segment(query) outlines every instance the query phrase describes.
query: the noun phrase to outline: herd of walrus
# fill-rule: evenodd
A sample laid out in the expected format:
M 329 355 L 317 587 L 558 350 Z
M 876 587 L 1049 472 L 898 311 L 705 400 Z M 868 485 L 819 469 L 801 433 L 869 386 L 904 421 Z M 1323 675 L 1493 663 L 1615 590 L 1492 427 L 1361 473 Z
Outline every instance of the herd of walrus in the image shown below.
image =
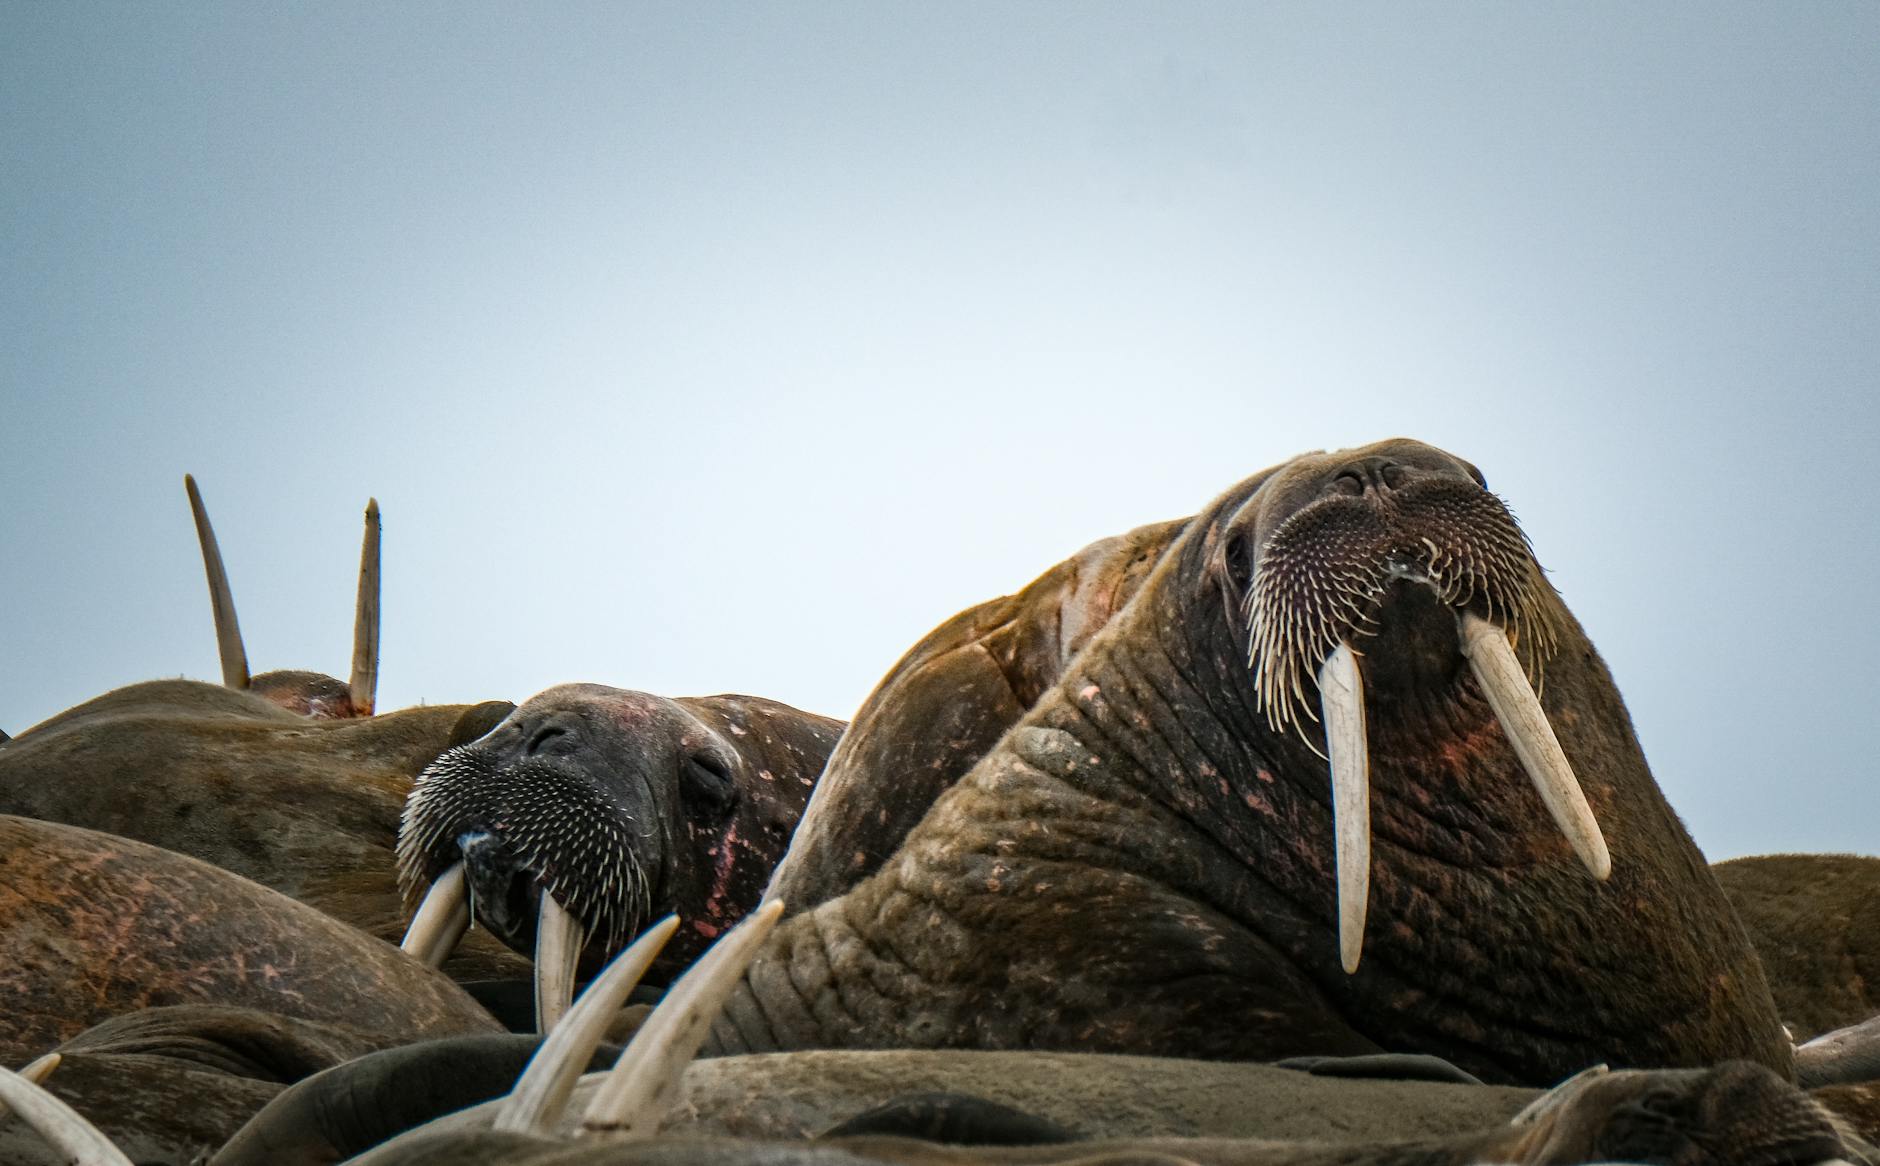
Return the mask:
M 1542 571 L 1512 514 L 1471 463 L 1415 441 L 1301 455 L 1232 486 L 1194 515 L 1095 542 L 1016 592 L 953 616 L 901 656 L 848 724 L 754 696 L 669 697 L 578 682 L 512 702 L 376 710 L 379 514 L 369 506 L 352 677 L 249 671 L 227 575 L 196 484 L 187 482 L 210 584 L 224 683 L 160 680 L 113 690 L 0 742 L 0 1166 L 56 1163 L 688 1164 L 1163 1163 L 1379 1166 L 1598 1163 L 1880 1164 L 1880 857 L 1788 854 L 1709 865 L 1654 782 L 1612 677 Z

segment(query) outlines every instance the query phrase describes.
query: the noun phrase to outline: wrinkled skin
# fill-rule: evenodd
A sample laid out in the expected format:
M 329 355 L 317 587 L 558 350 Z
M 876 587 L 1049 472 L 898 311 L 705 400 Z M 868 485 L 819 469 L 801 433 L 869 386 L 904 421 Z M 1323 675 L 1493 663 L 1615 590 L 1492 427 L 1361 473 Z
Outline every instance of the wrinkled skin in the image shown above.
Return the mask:
M 544 1038 L 515 1034 L 430 1040 L 363 1056 L 301 1080 L 273 1098 L 220 1146 L 208 1166 L 316 1166 L 348 1159 L 419 1123 L 507 1093 Z M 604 1046 L 589 1063 L 590 1072 L 612 1066 L 619 1048 Z
M 626 1143 L 568 1142 L 486 1131 L 429 1132 L 398 1140 L 358 1159 L 360 1166 L 428 1166 L 433 1163 L 501 1162 L 511 1166 L 585 1166 L 626 1161 L 721 1166 L 791 1163 L 842 1166 L 870 1163 L 1181 1163 L 1260 1166 L 1453 1166 L 1486 1161 L 1543 1165 L 1618 1160 L 1700 1166 L 1756 1162 L 1805 1164 L 1853 1154 L 1819 1107 L 1765 1068 L 1738 1063 L 1707 1070 L 1617 1074 L 1572 1082 L 1551 1094 L 1534 1115 L 1518 1122 L 1411 1141 L 1368 1139 L 1343 1143 L 1256 1141 L 1214 1137 L 1143 1136 L 978 1149 L 891 1137 L 842 1137 L 815 1141 L 733 1140 L 691 1136 Z
M 1741 918 L 1761 958 L 1780 1014 L 1798 1043 L 1829 1031 L 1855 1025 L 1880 1013 L 1880 857 L 1839 854 L 1779 854 L 1730 860 L 1711 869 Z
M 944 790 L 964 774 L 1057 680 L 1065 666 L 1130 598 L 1187 520 L 1150 525 L 1094 544 L 1054 567 L 1018 593 L 978 605 L 945 622 L 906 653 L 869 696 L 829 760 L 797 836 L 766 893 L 796 913 L 838 896 L 878 868 Z
M 100 1023 L 59 1046 L 62 1061 L 44 1085 L 108 1135 L 135 1163 L 192 1166 L 217 1148 L 287 1084 L 382 1047 L 386 1037 L 336 1024 L 300 1020 L 252 1009 L 199 1005 L 144 1009 Z M 23 1122 L 0 1122 L 0 1160 L 11 1166 L 49 1166 L 62 1160 Z
M 376 939 L 239 876 L 184 856 L 112 835 L 29 819 L 0 817 L 0 947 L 9 957 L 0 967 L 0 1064 L 19 1065 L 106 1019 L 144 1008 L 178 1004 L 218 1004 L 364 1029 L 386 1044 L 495 1030 L 495 1022 L 452 982 Z
M 1653 783 L 1609 674 L 1551 587 L 1539 599 L 1560 641 L 1546 660 L 1543 704 L 1612 848 L 1611 881 L 1592 881 L 1549 820 L 1458 651 L 1454 613 L 1420 587 L 1393 588 L 1376 616 L 1378 633 L 1360 640 L 1371 726 L 1372 884 L 1363 965 L 1350 977 L 1337 964 L 1328 781 L 1315 730 L 1276 733 L 1256 705 L 1241 607 L 1273 531 L 1310 507 L 1363 507 L 1365 520 L 1389 524 L 1421 490 L 1468 497 L 1478 476 L 1465 462 L 1411 441 L 1299 458 L 1232 489 L 1183 529 L 1130 603 L 1103 628 L 1013 732 L 940 798 L 883 868 L 842 897 L 784 922 L 732 1001 L 709 1046 L 719 1052 L 805 1047 L 1037 1047 L 1251 1059 L 1390 1051 L 1432 1052 L 1490 1081 L 1543 1083 L 1598 1060 L 1625 1066 L 1695 1066 L 1743 1057 L 1788 1075 L 1790 1060 L 1758 962 L 1698 852 Z
M 588 930 L 583 972 L 591 974 L 646 925 L 671 912 L 683 921 L 655 967 L 653 979 L 662 983 L 754 907 L 842 730 L 842 723 L 761 698 L 731 695 L 671 699 L 592 684 L 553 687 L 524 703 L 486 736 L 441 758 L 421 775 L 409 801 L 400 849 L 406 885 L 416 896 L 452 863 L 465 862 L 475 916 L 489 931 L 524 954 L 533 952 L 540 895 L 545 883 Z
M 136 684 L 112 691 L 43 722 L 0 749 L 0 812 L 106 831 L 194 857 L 248 878 L 395 944 L 406 926 L 394 859 L 399 810 L 416 774 L 443 751 L 483 734 L 513 707 L 506 702 L 416 707 L 365 719 L 324 720 L 292 714 L 254 694 L 194 681 L 172 680 Z M 485 936 L 474 935 L 447 971 L 466 979 L 528 974 L 525 964 Z

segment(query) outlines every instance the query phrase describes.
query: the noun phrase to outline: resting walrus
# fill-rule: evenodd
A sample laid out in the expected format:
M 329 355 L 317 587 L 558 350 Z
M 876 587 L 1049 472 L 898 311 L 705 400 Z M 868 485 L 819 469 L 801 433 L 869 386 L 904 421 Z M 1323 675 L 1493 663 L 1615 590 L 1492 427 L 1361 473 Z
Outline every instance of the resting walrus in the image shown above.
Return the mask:
M 1243 1059 L 1310 1053 L 1429 1052 L 1492 1081 L 1546 1083 L 1597 1060 L 1632 1066 L 1703 1065 L 1743 1057 L 1788 1074 L 1791 1061 L 1758 963 L 1700 855 L 1653 783 L 1616 690 L 1591 645 L 1542 575 L 1513 519 L 1467 462 L 1402 439 L 1343 453 L 1305 455 L 1234 487 L 1188 524 L 1139 589 L 1009 735 L 941 798 L 882 869 L 844 896 L 783 923 L 712 1034 L 718 1051 L 838 1046 L 1033 1047 Z M 1337 718 L 1332 749 L 1348 777 L 1370 770 L 1368 814 L 1346 780 L 1336 829 L 1315 697 L 1322 688 L 1363 694 L 1327 708 Z M 1555 733 L 1605 838 L 1545 756 Z M 1539 685 L 1524 706 L 1509 687 L 1523 668 Z M 1558 809 L 1550 812 L 1523 772 L 1545 776 Z M 1486 697 L 1481 673 L 1503 678 Z
M 659 915 L 675 911 L 686 923 L 663 954 L 654 978 L 665 981 L 756 904 L 842 729 L 842 723 L 762 698 L 738 695 L 668 698 L 594 684 L 566 684 L 533 696 L 481 739 L 447 752 L 417 776 L 403 813 L 398 846 L 399 879 L 412 903 L 425 899 L 405 949 L 436 963 L 475 917 L 517 952 L 536 952 L 537 1025 L 544 1030 L 566 1007 L 578 963 L 590 974 Z

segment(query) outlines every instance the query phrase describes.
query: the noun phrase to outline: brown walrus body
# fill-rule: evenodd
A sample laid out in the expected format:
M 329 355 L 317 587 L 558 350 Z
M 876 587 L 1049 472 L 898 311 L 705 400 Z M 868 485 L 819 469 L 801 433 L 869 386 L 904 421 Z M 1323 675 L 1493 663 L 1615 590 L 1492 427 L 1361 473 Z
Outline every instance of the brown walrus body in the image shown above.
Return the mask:
M 1535 565 L 1514 523 L 1466 463 L 1416 442 L 1395 441 L 1344 453 L 1304 456 L 1235 487 L 1185 527 L 1136 593 L 1011 732 L 936 804 L 877 873 L 843 896 L 783 923 L 713 1033 L 718 1051 L 840 1046 L 1050 1048 L 1238 1059 L 1385 1050 L 1435 1053 L 1490 1081 L 1546 1083 L 1598 1060 L 1629 1066 L 1703 1065 L 1743 1057 L 1788 1074 L 1791 1062 L 1758 963 L 1696 848 L 1655 787 L 1605 667 Z M 1349 977 L 1338 966 L 1331 803 L 1318 731 L 1287 704 L 1330 646 L 1314 640 L 1298 659 L 1248 659 L 1255 590 L 1289 586 L 1317 604 L 1353 578 L 1367 590 L 1345 633 L 1362 656 L 1370 730 L 1371 887 L 1362 966 Z M 1509 628 L 1542 678 L 1542 706 L 1612 847 L 1611 881 L 1590 879 L 1550 821 L 1458 649 L 1458 610 Z M 1440 598 L 1427 583 L 1447 570 L 1451 591 Z M 1507 602 L 1508 588 L 1525 589 L 1524 608 Z
M 66 823 L 130 838 L 194 857 L 243 876 L 395 944 L 407 923 L 394 872 L 399 811 L 417 773 L 446 749 L 482 735 L 514 707 L 507 702 L 416 707 L 369 718 L 334 720 L 296 715 L 253 693 L 194 681 L 170 680 L 128 685 L 68 710 L 23 733 L 0 750 L 0 812 Z M 463 979 L 526 974 L 526 966 L 486 936 L 474 936 L 447 970 Z
M 1713 873 L 1739 915 L 1763 963 L 1778 1010 L 1797 1042 L 1865 1021 L 1880 1014 L 1880 857 L 1843 854 L 1776 854 L 1735 859 L 1712 866 Z
M 799 830 L 765 894 L 800 912 L 842 893 L 878 868 L 939 795 L 959 778 L 1055 683 L 1065 666 L 1127 601 L 1187 520 L 1150 525 L 1091 545 L 1053 568 L 1018 593 L 978 605 L 943 623 L 903 656 L 869 696 L 830 757 Z
M 101 1021 L 142 1008 L 176 1004 L 220 1004 L 363 1028 L 389 1043 L 497 1029 L 495 1022 L 452 982 L 367 935 L 244 878 L 185 856 L 96 831 L 14 817 L 0 817 L 0 947 L 9 957 L 0 967 L 0 1063 L 20 1064 Z
M 827 1135 L 792 1128 L 806 1113 L 784 1101 L 772 1105 L 753 1084 L 778 1073 L 773 1058 L 744 1058 L 744 1087 L 716 1098 L 689 1086 L 670 1110 L 674 1121 L 692 1125 L 694 1104 L 722 1101 L 731 1114 L 712 1114 L 673 1136 L 622 1142 L 596 1138 L 573 1142 L 488 1129 L 491 1106 L 465 1111 L 386 1143 L 354 1160 L 360 1166 L 408 1166 L 466 1162 L 568 1166 L 624 1162 L 701 1166 L 917 1166 L 1052 1163 L 1062 1166 L 1462 1166 L 1489 1161 L 1564 1166 L 1594 1162 L 1675 1162 L 1683 1166 L 1738 1166 L 1743 1163 L 1823 1164 L 1860 1155 L 1821 1107 L 1767 1069 L 1739 1062 L 1708 1069 L 1587 1075 L 1548 1093 L 1508 1120 L 1525 1098 L 1520 1091 L 1396 1082 L 1322 1081 L 1263 1066 L 1209 1066 L 1219 1072 L 1191 1074 L 1165 1060 L 1060 1057 L 1048 1082 L 1032 1080 L 1017 1091 L 1041 1099 L 1062 1094 L 1054 1115 L 1068 1126 L 1018 1143 L 991 1137 L 963 1145 L 953 1137 L 845 1133 L 849 1121 Z M 1203 1087 L 1226 1121 L 1197 1126 L 1176 1112 L 1208 1109 L 1184 1105 L 1176 1096 L 1187 1076 L 1216 1078 Z M 1267 1128 L 1233 1110 L 1234 1087 L 1253 1110 L 1268 1111 L 1292 1134 L 1224 1135 L 1219 1126 Z M 975 1075 L 1004 1097 L 1013 1065 L 990 1058 Z M 1128 1130 L 1130 1118 L 1111 1123 L 1119 1109 L 1147 1119 L 1148 1129 Z M 1279 1116 L 1280 1104 L 1264 1094 L 1285 1095 L 1296 1112 Z M 573 1107 L 577 1114 L 591 1089 L 584 1082 Z M 725 1137 L 726 1126 L 746 1126 L 742 1137 Z M 1075 1088 L 1086 1076 L 1097 1079 L 1089 1092 Z M 1378 1110 L 1397 1114 L 1397 1122 L 1379 1121 Z M 789 1099 L 797 1080 L 780 1090 Z

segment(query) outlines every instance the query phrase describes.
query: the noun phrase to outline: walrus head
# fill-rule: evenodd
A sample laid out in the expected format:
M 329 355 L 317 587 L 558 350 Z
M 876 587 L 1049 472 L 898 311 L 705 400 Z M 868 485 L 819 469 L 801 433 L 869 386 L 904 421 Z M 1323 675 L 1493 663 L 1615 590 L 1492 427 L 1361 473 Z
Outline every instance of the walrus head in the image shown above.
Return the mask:
M 410 905 L 422 904 L 405 948 L 435 963 L 473 916 L 510 947 L 536 956 L 538 1020 L 544 1030 L 565 1006 L 579 966 L 592 970 L 658 915 L 676 910 L 688 926 L 664 955 L 667 966 L 679 966 L 755 904 L 840 729 L 840 724 L 761 699 L 727 696 L 676 700 L 587 683 L 554 687 L 528 700 L 483 738 L 445 753 L 420 774 L 404 809 L 398 850 L 400 879 Z M 441 915 L 457 917 L 434 939 L 428 921 Z
M 1604 880 L 1612 868 L 1604 839 L 1535 693 L 1560 636 L 1559 604 L 1516 520 L 1473 465 L 1420 443 L 1396 441 L 1338 455 L 1305 455 L 1280 468 L 1216 530 L 1209 572 L 1229 606 L 1228 619 L 1244 628 L 1258 708 L 1274 731 L 1295 730 L 1316 749 L 1306 726 L 1321 708 L 1337 821 L 1341 959 L 1348 973 L 1358 967 L 1366 912 L 1370 860 L 1365 672 L 1379 670 L 1398 699 L 1381 702 L 1387 732 L 1421 731 L 1421 725 L 1449 720 L 1464 659 L 1537 790 L 1593 877 Z

